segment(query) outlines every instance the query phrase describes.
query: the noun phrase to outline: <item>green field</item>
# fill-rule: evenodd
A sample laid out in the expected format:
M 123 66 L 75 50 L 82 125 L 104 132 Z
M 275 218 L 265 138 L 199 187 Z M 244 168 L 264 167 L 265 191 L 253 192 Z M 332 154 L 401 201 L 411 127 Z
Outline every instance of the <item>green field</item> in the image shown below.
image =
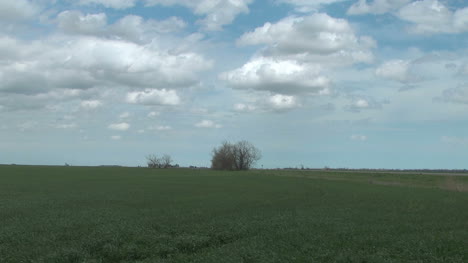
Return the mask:
M 248 172 L 225 172 L 183 169 L 157 170 L 141 168 L 0 166 L 0 262 L 320 262 L 468 262 L 468 177 L 452 176 L 347 172 L 256 170 Z

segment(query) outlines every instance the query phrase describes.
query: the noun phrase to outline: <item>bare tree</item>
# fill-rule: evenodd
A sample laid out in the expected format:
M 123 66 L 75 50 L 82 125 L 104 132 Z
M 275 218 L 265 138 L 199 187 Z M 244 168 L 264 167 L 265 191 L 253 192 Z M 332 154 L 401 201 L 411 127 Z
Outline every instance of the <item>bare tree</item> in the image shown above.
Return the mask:
M 257 148 L 252 144 L 247 141 L 244 140 L 239 142 L 234 145 L 234 150 L 235 164 L 236 170 L 247 170 L 251 168 L 255 162 L 259 160 L 261 157 L 261 153 L 259 149 Z
M 163 168 L 168 168 L 172 166 L 171 164 L 173 160 L 172 159 L 170 155 L 166 154 L 165 154 L 160 158 L 160 162 Z
M 152 154 L 151 154 L 146 157 L 147 161 L 147 164 L 149 168 L 161 168 L 161 162 L 159 158 L 156 155 Z
M 220 170 L 248 170 L 261 158 L 261 154 L 260 150 L 247 141 L 241 141 L 234 144 L 225 141 L 219 148 L 213 148 L 212 159 L 212 168 Z
M 150 168 L 167 168 L 171 167 L 171 164 L 173 161 L 170 155 L 166 154 L 159 158 L 157 155 L 151 154 L 146 157 L 148 166 Z

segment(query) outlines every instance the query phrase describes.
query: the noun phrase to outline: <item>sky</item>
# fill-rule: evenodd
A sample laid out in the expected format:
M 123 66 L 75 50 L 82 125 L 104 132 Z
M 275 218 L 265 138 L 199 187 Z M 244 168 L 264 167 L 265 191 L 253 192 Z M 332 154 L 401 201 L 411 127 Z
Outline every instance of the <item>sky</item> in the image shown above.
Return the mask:
M 225 141 L 248 140 L 263 152 L 257 167 L 271 168 L 290 167 L 331 168 L 468 169 L 468 0 L 135 0 L 0 0 L 0 163 L 51 165 L 107 165 L 144 166 L 148 154 L 168 154 L 180 165 L 210 166 L 211 150 Z

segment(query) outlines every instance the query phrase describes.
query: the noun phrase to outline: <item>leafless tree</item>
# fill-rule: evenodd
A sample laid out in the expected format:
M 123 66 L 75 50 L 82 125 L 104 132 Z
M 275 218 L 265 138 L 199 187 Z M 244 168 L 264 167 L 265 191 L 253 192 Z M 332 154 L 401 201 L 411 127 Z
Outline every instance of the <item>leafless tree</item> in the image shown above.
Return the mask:
M 261 157 L 261 153 L 259 149 L 257 148 L 252 144 L 247 141 L 243 140 L 235 144 L 234 147 L 235 166 L 236 170 L 247 170 L 251 168 L 255 162 L 259 160 Z
M 151 154 L 146 157 L 147 161 L 147 164 L 149 168 L 161 168 L 161 162 L 160 158 L 153 154 Z
M 172 159 L 170 155 L 166 154 L 164 154 L 160 159 L 161 164 L 163 168 L 167 168 L 171 167 L 171 164 L 173 160 Z
M 212 158 L 212 168 L 220 170 L 248 170 L 261 158 L 261 154 L 260 150 L 247 141 L 241 141 L 234 144 L 224 141 L 220 147 L 213 149 Z
M 151 154 L 146 157 L 148 166 L 150 168 L 167 168 L 171 167 L 171 164 L 173 161 L 170 155 L 166 154 L 159 158 L 157 155 Z

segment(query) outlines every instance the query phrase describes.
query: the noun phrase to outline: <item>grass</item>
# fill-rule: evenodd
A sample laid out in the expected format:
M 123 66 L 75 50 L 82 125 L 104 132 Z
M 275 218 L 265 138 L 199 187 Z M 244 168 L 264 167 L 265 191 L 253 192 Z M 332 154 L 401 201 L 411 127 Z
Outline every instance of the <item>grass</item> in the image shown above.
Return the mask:
M 290 171 L 219 172 L 207 170 L 174 169 L 170 170 L 154 170 L 142 168 L 0 166 L 0 262 L 413 262 L 468 262 L 468 194 L 464 191 L 468 177 L 423 175 Z

